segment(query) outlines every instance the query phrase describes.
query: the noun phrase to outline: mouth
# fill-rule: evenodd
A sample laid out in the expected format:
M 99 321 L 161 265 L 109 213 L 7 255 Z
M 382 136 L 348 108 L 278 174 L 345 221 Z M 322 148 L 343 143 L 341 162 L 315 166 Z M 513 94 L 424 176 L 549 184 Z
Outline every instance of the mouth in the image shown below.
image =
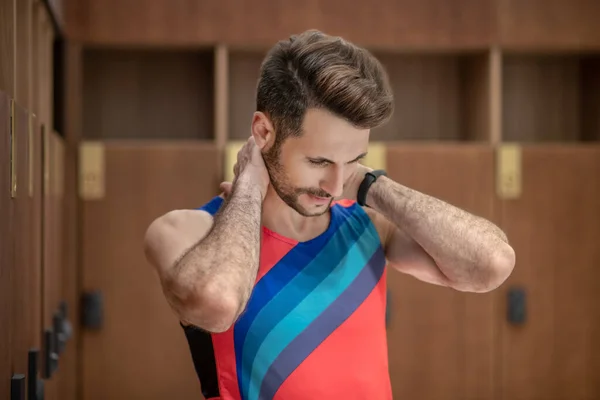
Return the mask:
M 329 204 L 330 200 L 331 202 L 331 197 L 324 197 L 316 196 L 311 194 L 307 194 L 309 198 L 310 198 L 312 202 L 318 205 L 324 205 Z

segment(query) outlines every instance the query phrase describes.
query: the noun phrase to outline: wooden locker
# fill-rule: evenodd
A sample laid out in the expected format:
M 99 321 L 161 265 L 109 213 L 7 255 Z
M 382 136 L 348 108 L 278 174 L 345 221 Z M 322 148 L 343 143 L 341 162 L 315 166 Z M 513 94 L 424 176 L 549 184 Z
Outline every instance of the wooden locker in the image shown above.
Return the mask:
M 42 379 L 43 351 L 42 312 L 42 276 L 43 272 L 42 265 L 42 189 L 43 163 L 41 126 L 36 116 L 30 114 L 30 129 L 29 166 L 28 193 L 31 204 L 30 232 L 29 245 L 29 261 L 32 272 L 32 276 L 29 287 L 35 302 L 35 306 L 32 311 L 33 327 L 35 334 L 35 347 L 39 349 L 38 362 L 40 368 L 38 379 Z
M 13 199 L 12 233 L 9 237 L 13 247 L 12 322 L 13 338 L 11 345 L 13 353 L 12 358 L 14 371 L 20 373 L 26 373 L 28 366 L 28 351 L 39 346 L 39 322 L 36 318 L 39 307 L 39 292 L 35 292 L 35 281 L 39 272 L 31 262 L 31 257 L 33 242 L 31 227 L 33 204 L 30 195 L 30 159 L 29 147 L 30 133 L 30 116 L 27 110 L 14 101 L 13 105 L 14 121 L 13 147 L 16 151 L 13 156 L 16 165 Z
M 60 199 L 62 159 L 63 147 L 62 139 L 54 132 L 43 125 L 42 129 L 43 151 L 43 192 L 42 211 L 43 215 L 42 242 L 43 265 L 42 296 L 42 317 L 44 345 L 45 351 L 51 352 L 56 360 L 45 370 L 51 374 L 46 375 L 46 399 L 59 399 L 60 380 L 64 378 L 60 367 L 62 342 L 60 317 L 61 311 L 62 276 L 62 218 L 63 212 Z
M 501 325 L 498 360 L 502 364 L 499 379 L 499 400 L 584 400 L 600 398 L 600 345 L 597 339 L 600 332 L 600 306 L 598 300 L 600 289 L 600 148 L 596 145 L 574 145 L 570 146 L 532 145 L 523 147 L 521 152 L 522 188 L 518 197 L 502 201 L 500 210 L 503 226 L 516 251 L 517 261 L 514 272 L 498 294 L 501 314 L 504 321 Z
M 100 310 L 102 318 L 99 322 L 83 308 L 84 324 L 82 328 L 81 373 L 84 400 L 108 399 L 121 400 L 137 399 L 158 400 L 169 398 L 186 399 L 201 398 L 200 389 L 184 335 L 177 319 L 167 304 L 154 271 L 147 263 L 143 249 L 143 240 L 146 229 L 154 219 L 170 210 L 197 208 L 218 193 L 219 178 L 215 173 L 219 154 L 213 144 L 193 141 L 109 141 L 105 142 L 83 142 L 80 149 L 80 176 L 82 268 L 83 295 L 89 305 L 101 304 L 101 308 L 88 308 L 87 310 Z
M 12 203 L 10 186 L 11 180 L 11 165 L 10 161 L 11 147 L 11 98 L 4 92 L 0 91 L 0 238 L 10 238 L 12 234 Z M 13 299 L 13 263 L 12 259 L 13 249 L 11 240 L 0 240 L 0 326 L 5 327 L 12 326 L 11 320 Z M 10 378 L 12 374 L 12 334 L 11 329 L 0 329 L 0 377 L 0 398 L 9 398 L 10 388 Z
M 466 293 L 421 282 L 409 276 L 390 270 L 388 274 L 388 286 L 392 296 L 389 304 L 390 318 L 388 329 L 389 365 L 394 398 L 404 399 L 443 400 L 492 399 L 494 372 L 493 357 L 494 335 L 494 303 L 492 293 L 478 294 Z M 494 154 L 491 148 L 485 145 L 431 144 L 387 144 L 387 170 L 390 177 L 401 184 L 435 197 L 494 222 Z

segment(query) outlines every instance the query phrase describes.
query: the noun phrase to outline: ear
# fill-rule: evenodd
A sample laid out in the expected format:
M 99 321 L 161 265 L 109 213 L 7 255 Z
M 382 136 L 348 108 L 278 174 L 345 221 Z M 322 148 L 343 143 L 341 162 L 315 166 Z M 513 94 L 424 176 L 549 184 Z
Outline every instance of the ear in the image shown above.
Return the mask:
M 275 140 L 275 133 L 273 125 L 271 121 L 267 116 L 267 115 L 261 112 L 255 112 L 253 116 L 252 122 L 251 131 L 256 143 L 261 150 L 265 150 L 271 147 Z

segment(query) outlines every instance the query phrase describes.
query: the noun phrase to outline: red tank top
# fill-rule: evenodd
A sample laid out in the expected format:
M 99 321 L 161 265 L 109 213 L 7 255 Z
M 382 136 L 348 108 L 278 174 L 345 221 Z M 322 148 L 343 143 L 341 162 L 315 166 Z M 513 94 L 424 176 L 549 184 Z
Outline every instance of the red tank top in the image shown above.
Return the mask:
M 385 258 L 378 234 L 369 217 L 359 205 L 353 202 L 332 204 L 330 226 L 322 235 L 305 242 L 299 242 L 282 236 L 263 228 L 260 265 L 254 289 L 245 310 L 233 326 L 224 333 L 210 334 L 216 368 L 216 381 L 218 385 L 218 400 L 266 400 L 369 399 L 386 400 L 392 398 L 388 369 L 387 342 L 385 323 L 386 301 L 386 281 Z M 214 215 L 223 201 L 219 196 L 201 208 Z

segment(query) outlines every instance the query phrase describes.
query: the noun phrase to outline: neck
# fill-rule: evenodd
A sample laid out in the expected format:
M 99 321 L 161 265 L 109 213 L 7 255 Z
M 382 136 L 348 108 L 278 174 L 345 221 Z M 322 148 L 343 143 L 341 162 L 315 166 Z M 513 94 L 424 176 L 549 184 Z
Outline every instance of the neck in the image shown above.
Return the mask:
M 320 216 L 310 217 L 305 217 L 286 204 L 278 195 L 271 185 L 269 185 L 267 193 L 263 201 L 262 212 L 262 223 L 264 227 L 280 235 L 300 242 L 309 240 L 323 233 L 328 228 L 330 217 L 330 213 L 328 212 Z

